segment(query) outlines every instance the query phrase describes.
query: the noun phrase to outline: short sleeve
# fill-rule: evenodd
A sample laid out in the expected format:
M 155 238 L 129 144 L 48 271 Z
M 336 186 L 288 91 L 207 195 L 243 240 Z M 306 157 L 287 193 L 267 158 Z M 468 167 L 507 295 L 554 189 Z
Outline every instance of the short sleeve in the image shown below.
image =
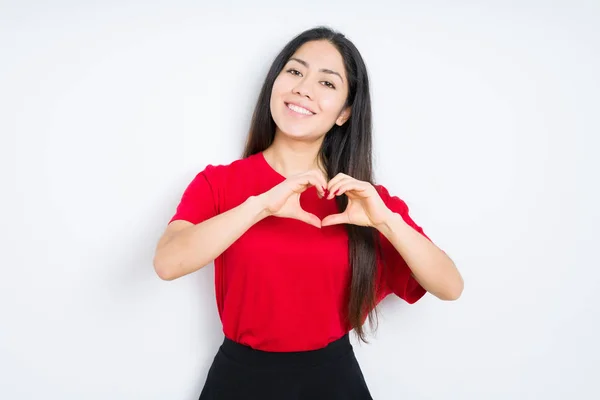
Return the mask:
M 412 275 L 411 271 L 407 264 L 400 254 L 386 237 L 380 233 L 381 247 L 381 261 L 383 270 L 380 276 L 383 281 L 380 286 L 384 289 L 383 297 L 390 293 L 394 293 L 408 303 L 413 304 L 425 295 L 426 291 L 417 281 Z M 391 196 L 385 187 L 377 185 L 377 189 L 382 199 L 390 210 L 401 215 L 405 222 L 414 229 L 425 237 L 430 240 L 421 227 L 415 223 L 409 214 L 409 209 L 405 202 L 396 196 Z
M 174 214 L 169 223 L 176 220 L 184 220 L 192 223 L 197 224 L 218 215 L 218 192 L 215 187 L 217 183 L 214 171 L 216 167 L 209 165 L 201 172 L 197 174 L 184 191 L 179 203 Z

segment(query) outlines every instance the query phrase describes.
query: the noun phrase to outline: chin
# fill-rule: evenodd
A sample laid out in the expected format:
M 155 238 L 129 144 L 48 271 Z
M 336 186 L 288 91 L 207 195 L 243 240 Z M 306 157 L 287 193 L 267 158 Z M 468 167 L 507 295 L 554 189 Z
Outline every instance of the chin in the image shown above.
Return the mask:
M 273 117 L 278 131 L 285 137 L 293 139 L 304 140 L 316 140 L 320 136 L 317 132 L 316 134 L 313 126 L 311 130 L 311 124 L 306 123 L 309 121 L 291 121 L 287 118 L 279 116 L 280 117 Z
M 291 139 L 302 140 L 313 140 L 318 139 L 320 135 L 313 133 L 315 132 L 308 131 L 304 128 L 296 127 L 282 127 L 278 125 L 277 129 L 283 136 Z

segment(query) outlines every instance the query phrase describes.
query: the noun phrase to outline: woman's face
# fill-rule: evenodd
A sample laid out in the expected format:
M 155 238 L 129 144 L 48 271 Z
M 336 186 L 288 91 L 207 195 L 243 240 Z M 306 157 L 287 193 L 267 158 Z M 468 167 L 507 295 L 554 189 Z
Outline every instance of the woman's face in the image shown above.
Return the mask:
M 326 40 L 308 42 L 301 46 L 288 61 L 276 79 L 271 94 L 270 105 L 271 113 L 280 134 L 300 139 L 316 139 L 325 135 L 334 124 L 342 125 L 350 116 L 350 108 L 343 109 L 348 93 L 348 87 L 343 60 L 341 55 L 335 47 Z

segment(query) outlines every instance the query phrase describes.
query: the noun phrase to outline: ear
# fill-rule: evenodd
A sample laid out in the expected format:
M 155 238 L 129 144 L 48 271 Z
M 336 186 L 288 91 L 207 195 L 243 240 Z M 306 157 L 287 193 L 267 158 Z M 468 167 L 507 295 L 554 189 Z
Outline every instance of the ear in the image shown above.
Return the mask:
M 340 126 L 341 126 L 350 118 L 351 112 L 351 107 L 349 106 L 350 107 L 346 107 L 340 114 L 336 121 L 336 124 Z

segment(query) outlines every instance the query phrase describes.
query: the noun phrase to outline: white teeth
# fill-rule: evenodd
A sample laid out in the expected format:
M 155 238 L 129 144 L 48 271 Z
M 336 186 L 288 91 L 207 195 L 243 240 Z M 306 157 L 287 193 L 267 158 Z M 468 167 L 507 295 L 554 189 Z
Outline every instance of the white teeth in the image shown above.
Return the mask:
M 308 110 L 298 106 L 291 104 L 287 104 L 288 108 L 292 110 L 301 114 L 308 115 L 313 115 L 313 113 Z

